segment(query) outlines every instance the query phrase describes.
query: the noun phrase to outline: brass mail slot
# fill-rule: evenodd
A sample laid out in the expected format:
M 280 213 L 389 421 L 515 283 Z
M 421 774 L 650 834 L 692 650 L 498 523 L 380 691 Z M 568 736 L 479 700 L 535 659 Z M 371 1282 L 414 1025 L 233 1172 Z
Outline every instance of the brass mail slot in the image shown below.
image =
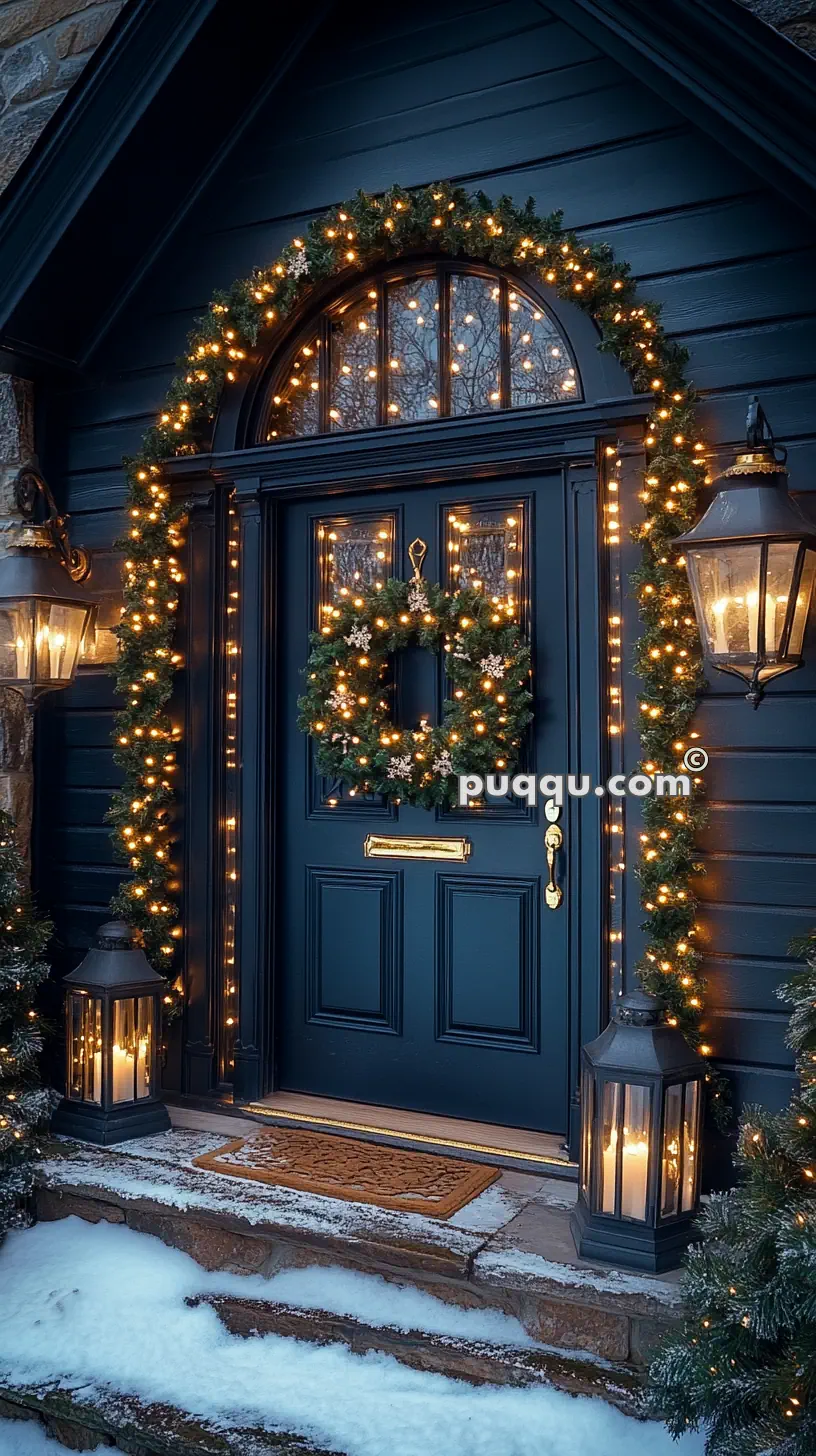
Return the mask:
M 465 862 L 471 854 L 472 846 L 470 839 L 462 837 L 434 838 L 369 834 L 364 841 L 364 853 L 366 858 L 390 858 L 442 860 L 452 862 Z

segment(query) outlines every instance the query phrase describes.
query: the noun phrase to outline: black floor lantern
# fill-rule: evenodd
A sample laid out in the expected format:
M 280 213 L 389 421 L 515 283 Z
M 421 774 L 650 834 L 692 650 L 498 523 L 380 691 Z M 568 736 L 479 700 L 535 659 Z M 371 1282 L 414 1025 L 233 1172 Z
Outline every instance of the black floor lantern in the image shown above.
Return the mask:
M 169 1129 L 169 1115 L 159 1096 L 158 1057 L 161 1038 L 161 999 L 167 982 L 152 968 L 126 923 L 114 920 L 100 927 L 95 948 L 90 949 L 80 965 L 63 979 L 66 990 L 66 1095 L 52 1119 L 52 1130 L 105 1146 Z
M 608 1028 L 581 1053 L 581 1144 L 578 1200 L 570 1223 L 579 1255 L 653 1273 L 675 1267 L 690 1238 L 699 1203 L 700 1154 L 705 1062 L 688 1044 L 680 1031 L 664 1023 L 662 1003 L 638 989 L 620 998 Z

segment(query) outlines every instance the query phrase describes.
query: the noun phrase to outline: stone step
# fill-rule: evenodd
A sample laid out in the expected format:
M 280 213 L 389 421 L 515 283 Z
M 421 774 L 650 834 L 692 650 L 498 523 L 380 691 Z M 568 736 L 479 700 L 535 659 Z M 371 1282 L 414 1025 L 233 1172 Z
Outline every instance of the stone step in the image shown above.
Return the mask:
M 305 1309 L 288 1303 L 226 1295 L 206 1295 L 186 1301 L 192 1306 L 208 1304 L 231 1333 L 247 1338 L 271 1334 L 303 1340 L 313 1344 L 343 1344 L 354 1354 L 383 1353 L 410 1367 L 478 1385 L 552 1385 L 573 1395 L 602 1397 L 630 1415 L 641 1414 L 641 1382 L 637 1373 L 628 1366 L 554 1348 L 539 1348 L 468 1339 L 414 1329 L 407 1331 L 366 1323 L 353 1316 L 320 1309 Z
M 38 1421 L 48 1434 L 72 1451 L 82 1452 L 114 1447 L 130 1456 L 340 1456 L 295 1433 L 246 1427 L 227 1430 L 165 1405 L 147 1404 L 132 1396 L 109 1392 L 90 1401 L 86 1385 L 73 1390 L 61 1382 L 40 1386 L 19 1386 L 8 1382 L 0 1371 L 0 1418 Z
M 216 1174 L 193 1166 L 193 1157 L 207 1144 L 203 1134 L 176 1132 L 112 1150 L 58 1143 L 38 1171 L 37 1210 L 39 1219 L 57 1219 L 74 1214 L 87 1220 L 121 1222 L 186 1252 L 207 1270 L 271 1276 L 284 1269 L 321 1265 L 355 1270 L 416 1288 L 462 1308 L 493 1309 L 517 1319 L 536 1342 L 642 1372 L 655 1342 L 682 1314 L 679 1289 L 673 1277 L 635 1275 L 578 1259 L 569 1230 L 570 1186 L 508 1174 L 464 1211 L 447 1222 Z

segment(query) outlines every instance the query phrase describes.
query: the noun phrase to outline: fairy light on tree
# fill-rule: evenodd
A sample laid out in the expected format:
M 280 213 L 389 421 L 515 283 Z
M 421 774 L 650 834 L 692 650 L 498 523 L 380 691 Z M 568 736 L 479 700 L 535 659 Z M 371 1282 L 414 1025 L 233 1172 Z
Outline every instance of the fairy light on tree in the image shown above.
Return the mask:
M 48 979 L 49 967 L 44 955 L 52 933 L 51 922 L 37 915 L 26 882 L 25 866 L 15 842 L 13 820 L 0 810 L 0 1241 L 8 1229 L 24 1227 L 30 1222 L 34 1164 L 40 1152 L 40 1141 L 58 1097 L 39 1083 L 39 1058 L 43 1044 L 43 1032 L 35 1002 L 36 991 Z
M 800 1088 L 782 1113 L 752 1106 L 740 1123 L 736 1159 L 741 1181 L 735 1190 L 711 1197 L 700 1219 L 701 1244 L 689 1255 L 683 1282 L 686 1317 L 684 1328 L 665 1343 L 652 1364 L 650 1402 L 675 1435 L 705 1425 L 708 1456 L 730 1456 L 737 1452 L 784 1452 L 786 1456 L 810 1456 L 816 1446 L 816 1139 L 816 937 L 804 945 L 805 965 L 777 994 L 792 1007 L 788 1038 L 795 1055 Z

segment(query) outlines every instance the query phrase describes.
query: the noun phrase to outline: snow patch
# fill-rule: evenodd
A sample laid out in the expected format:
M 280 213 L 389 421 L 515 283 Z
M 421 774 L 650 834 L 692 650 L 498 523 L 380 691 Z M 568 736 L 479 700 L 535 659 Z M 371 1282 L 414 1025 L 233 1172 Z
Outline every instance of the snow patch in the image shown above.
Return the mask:
M 524 1195 L 505 1189 L 498 1180 L 445 1221 L 446 1225 L 470 1231 L 488 1234 L 496 1232 L 510 1222 L 530 1200 L 531 1195 Z
M 657 1277 L 643 1276 L 613 1269 L 602 1270 L 553 1262 L 539 1255 L 512 1248 L 483 1250 L 475 1260 L 476 1277 L 488 1275 L 494 1283 L 502 1281 L 502 1276 L 520 1278 L 526 1282 L 544 1281 L 585 1288 L 601 1293 L 646 1296 L 664 1305 L 680 1305 L 682 1301 L 679 1285 L 669 1283 Z
M 107 1192 L 126 1202 L 140 1200 L 183 1211 L 204 1210 L 241 1219 L 252 1226 L 272 1224 L 340 1238 L 368 1237 L 374 1232 L 383 1237 L 416 1239 L 466 1255 L 480 1246 L 480 1239 L 463 1229 L 450 1229 L 449 1223 L 416 1214 L 403 1213 L 230 1176 L 185 1166 L 178 1156 L 149 1162 L 145 1153 L 134 1156 L 87 1147 L 74 1148 L 67 1156 L 49 1159 L 38 1167 L 38 1182 L 49 1188 Z M 224 1138 L 219 1136 L 214 1146 L 224 1146 Z
M 0 1451 L 3 1456 L 72 1456 L 67 1447 L 48 1436 L 39 1422 L 31 1420 L 7 1420 L 0 1417 Z
M 313 1266 L 283 1270 L 268 1278 L 259 1275 L 207 1274 L 201 1271 L 201 1292 L 275 1301 L 307 1310 L 322 1310 L 339 1315 L 351 1316 L 363 1324 L 405 1332 L 418 1331 L 472 1341 L 483 1341 L 516 1347 L 539 1348 L 518 1320 L 493 1309 L 467 1309 L 447 1302 L 410 1286 L 400 1286 L 381 1277 L 344 1269 Z
M 300 1432 L 349 1456 L 426 1456 L 431 1450 L 450 1456 L 558 1456 L 629 1456 L 634 1442 L 646 1456 L 702 1456 L 703 1438 L 687 1437 L 675 1446 L 664 1427 L 638 1424 L 599 1400 L 576 1399 L 548 1388 L 476 1387 L 408 1368 L 381 1354 L 354 1355 L 342 1346 L 319 1346 L 274 1335 L 248 1339 L 230 1335 L 207 1304 L 189 1308 L 184 1301 L 200 1292 L 206 1277 L 190 1257 L 122 1225 L 92 1224 L 73 1218 L 10 1234 L 0 1252 L 0 1283 L 4 1292 L 0 1320 L 0 1381 L 37 1384 L 57 1380 L 64 1386 L 83 1384 L 83 1399 L 119 1390 L 153 1404 L 163 1402 L 224 1427 L 239 1425 Z

